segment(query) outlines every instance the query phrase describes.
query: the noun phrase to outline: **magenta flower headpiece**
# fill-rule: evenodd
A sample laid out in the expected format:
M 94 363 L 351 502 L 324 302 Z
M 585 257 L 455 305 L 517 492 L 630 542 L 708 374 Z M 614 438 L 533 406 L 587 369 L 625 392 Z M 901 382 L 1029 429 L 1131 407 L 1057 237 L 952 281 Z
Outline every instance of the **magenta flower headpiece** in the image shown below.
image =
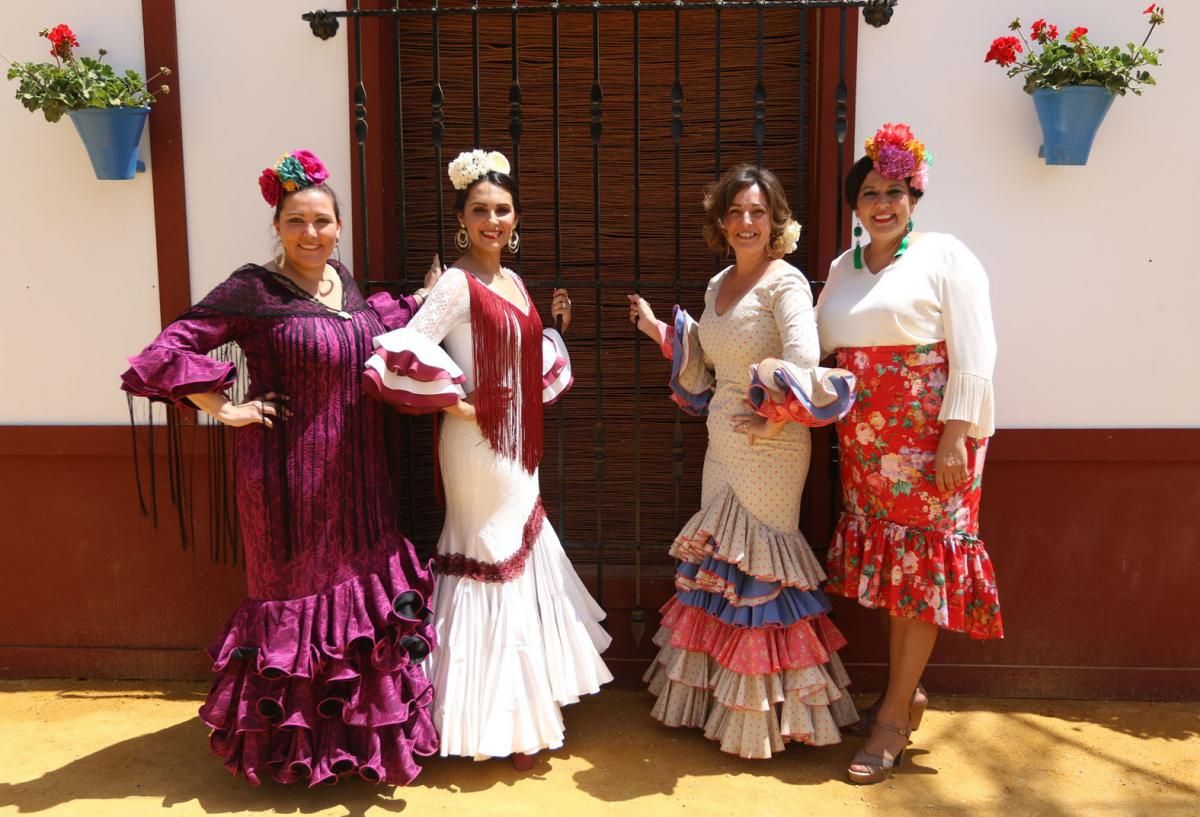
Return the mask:
M 298 150 L 282 154 L 271 168 L 264 169 L 259 178 L 259 185 L 264 200 L 274 208 L 286 193 L 290 193 L 325 182 L 329 176 L 328 170 L 317 156 L 309 150 Z
M 928 183 L 929 174 L 928 168 L 932 158 L 923 144 L 915 138 L 908 125 L 901 123 L 886 123 L 865 143 L 866 155 L 873 160 L 874 170 L 887 179 L 896 180 L 908 179 L 912 189 L 924 192 Z

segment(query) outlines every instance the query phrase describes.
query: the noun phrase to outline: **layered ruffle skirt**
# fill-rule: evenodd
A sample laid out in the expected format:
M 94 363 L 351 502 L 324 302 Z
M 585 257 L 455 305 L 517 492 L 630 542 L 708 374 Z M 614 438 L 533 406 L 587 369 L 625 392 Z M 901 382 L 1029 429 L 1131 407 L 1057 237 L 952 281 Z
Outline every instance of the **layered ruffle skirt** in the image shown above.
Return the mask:
M 661 625 L 654 640 L 661 650 L 644 677 L 656 699 L 651 715 L 668 726 L 698 727 L 724 751 L 746 758 L 767 758 L 793 740 L 821 746 L 840 742 L 840 727 L 857 721 L 858 715 L 846 689 L 850 681 L 836 653 L 847 642 L 827 616 L 829 601 L 817 588 L 824 575 L 800 532 L 783 533 L 762 523 L 746 510 L 730 486 L 694 515 L 675 539 L 670 553 L 682 562 L 676 572 L 676 593 L 662 609 Z
M 414 757 L 436 754 L 438 742 L 430 712 L 433 690 L 420 665 L 433 647 L 432 617 L 424 592 L 411 586 L 400 561 L 412 554 L 393 553 L 379 569 L 357 576 L 319 593 L 291 600 L 244 600 L 210 650 L 217 675 L 199 715 L 212 730 L 211 745 L 231 772 L 243 774 L 254 785 L 267 775 L 282 783 L 305 781 L 311 786 L 336 783 L 341 776 L 357 775 L 371 782 L 406 785 L 421 771 Z
M 923 346 L 847 348 L 838 351 L 838 365 L 853 372 L 858 380 L 857 399 L 852 411 L 836 424 L 841 452 L 840 470 L 844 507 L 827 557 L 827 591 L 858 600 L 865 607 L 886 609 L 892 615 L 916 618 L 978 639 L 1001 638 L 1003 627 L 994 570 L 983 542 L 977 537 L 982 478 L 987 439 L 966 438 L 970 480 L 947 495 L 936 488 L 934 462 L 943 424 L 937 420 L 948 375 L 948 358 L 945 342 Z

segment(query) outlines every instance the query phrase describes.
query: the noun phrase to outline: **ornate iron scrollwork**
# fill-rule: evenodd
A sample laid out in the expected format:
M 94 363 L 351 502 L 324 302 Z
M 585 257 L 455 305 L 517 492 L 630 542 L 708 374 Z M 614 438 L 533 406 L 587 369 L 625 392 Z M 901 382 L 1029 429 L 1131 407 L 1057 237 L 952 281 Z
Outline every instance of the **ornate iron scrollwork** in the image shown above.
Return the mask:
M 335 36 L 339 28 L 339 20 L 327 10 L 322 9 L 304 14 L 302 18 L 308 22 L 313 35 L 323 40 L 328 40 Z
M 893 8 L 894 0 L 868 0 L 867 5 L 863 9 L 864 20 L 871 26 L 878 28 L 888 24 L 893 16 L 894 10 Z

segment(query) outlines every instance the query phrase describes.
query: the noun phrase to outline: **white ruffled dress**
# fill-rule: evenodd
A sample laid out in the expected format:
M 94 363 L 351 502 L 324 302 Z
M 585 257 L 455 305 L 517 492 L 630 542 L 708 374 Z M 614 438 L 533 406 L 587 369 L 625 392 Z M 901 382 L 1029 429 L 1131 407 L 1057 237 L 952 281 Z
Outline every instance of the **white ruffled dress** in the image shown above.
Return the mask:
M 439 456 L 446 501 L 446 519 L 438 545 L 438 573 L 433 607 L 438 645 L 426 663 L 434 689 L 433 718 L 440 737 L 440 754 L 484 758 L 559 748 L 565 739 L 561 708 L 613 679 L 600 656 L 611 640 L 599 623 L 605 617 L 576 574 L 541 506 L 538 475 L 492 449 L 475 422 L 444 414 L 441 421 Z M 367 388 L 404 412 L 435 411 L 478 389 L 500 384 L 475 384 L 469 286 L 465 272 L 453 267 L 444 274 L 408 327 L 376 338 L 376 354 L 368 363 Z M 543 340 L 543 401 L 553 402 L 572 384 L 568 355 L 559 333 L 547 328 Z

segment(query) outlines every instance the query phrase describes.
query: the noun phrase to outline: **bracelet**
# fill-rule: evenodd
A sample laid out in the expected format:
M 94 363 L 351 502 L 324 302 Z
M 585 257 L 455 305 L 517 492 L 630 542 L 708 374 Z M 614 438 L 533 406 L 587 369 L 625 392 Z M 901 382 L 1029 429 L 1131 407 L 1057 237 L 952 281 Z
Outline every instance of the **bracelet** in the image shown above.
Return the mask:
M 429 294 L 429 290 L 425 287 L 421 287 L 413 293 L 413 297 L 417 298 L 423 303 L 427 299 Z

